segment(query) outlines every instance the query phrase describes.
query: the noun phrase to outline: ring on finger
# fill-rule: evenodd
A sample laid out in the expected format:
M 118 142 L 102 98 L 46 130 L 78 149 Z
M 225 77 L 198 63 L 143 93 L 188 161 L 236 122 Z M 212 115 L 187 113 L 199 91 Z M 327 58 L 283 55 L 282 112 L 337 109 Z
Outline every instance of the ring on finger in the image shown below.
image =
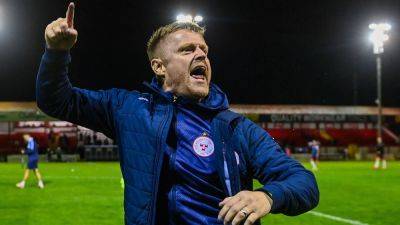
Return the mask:
M 243 213 L 244 217 L 247 217 L 248 216 L 248 212 L 246 210 L 242 209 L 241 208 L 240 212 Z

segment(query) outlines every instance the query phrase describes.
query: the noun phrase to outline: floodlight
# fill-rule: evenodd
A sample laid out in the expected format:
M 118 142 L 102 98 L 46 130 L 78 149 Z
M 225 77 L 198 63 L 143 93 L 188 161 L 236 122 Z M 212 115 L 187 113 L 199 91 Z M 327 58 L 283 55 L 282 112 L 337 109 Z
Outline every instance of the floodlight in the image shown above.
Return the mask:
M 370 39 L 373 44 L 373 48 L 374 54 L 379 54 L 383 53 L 384 49 L 383 47 L 385 41 L 389 40 L 389 37 L 385 32 L 389 31 L 391 29 L 391 25 L 387 23 L 381 23 L 379 24 L 373 23 L 369 25 L 369 27 L 372 31 L 372 33 L 370 37 Z
M 203 21 L 203 17 L 199 15 L 198 15 L 194 17 L 194 22 L 198 23 Z
M 193 19 L 192 15 L 188 14 L 187 15 L 181 14 L 180 14 L 176 17 L 176 21 L 181 23 L 185 23 L 189 22 L 194 23 L 198 23 L 203 21 L 203 17 L 198 15 L 196 15 Z
M 180 22 L 184 20 L 185 19 L 185 15 L 181 14 L 179 14 L 176 18 L 177 21 Z

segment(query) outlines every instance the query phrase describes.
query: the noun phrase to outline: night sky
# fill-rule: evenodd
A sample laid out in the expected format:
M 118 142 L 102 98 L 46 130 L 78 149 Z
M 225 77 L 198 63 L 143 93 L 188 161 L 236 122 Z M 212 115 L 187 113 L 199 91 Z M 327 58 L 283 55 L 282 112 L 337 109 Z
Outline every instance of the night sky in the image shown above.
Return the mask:
M 162 25 L 173 22 L 179 11 L 202 15 L 207 29 L 206 40 L 210 48 L 210 57 L 213 70 L 213 81 L 227 93 L 231 103 L 266 104 L 373 105 L 376 94 L 376 70 L 375 57 L 372 53 L 372 46 L 368 41 L 368 23 L 386 21 L 391 23 L 390 40 L 386 44 L 383 59 L 383 105 L 400 107 L 400 42 L 400 1 L 338 1 L 236 1 L 149 1 L 120 0 L 110 1 L 76 0 L 75 27 L 79 31 L 78 42 L 72 50 L 71 81 L 75 86 L 91 89 L 106 89 L 114 87 L 129 89 L 137 89 L 143 81 L 149 81 L 153 76 L 147 59 L 145 45 L 153 30 Z M 35 78 L 41 56 L 44 50 L 44 30 L 46 25 L 59 17 L 64 17 L 68 2 L 63 0 L 0 0 L 0 101 L 35 101 Z

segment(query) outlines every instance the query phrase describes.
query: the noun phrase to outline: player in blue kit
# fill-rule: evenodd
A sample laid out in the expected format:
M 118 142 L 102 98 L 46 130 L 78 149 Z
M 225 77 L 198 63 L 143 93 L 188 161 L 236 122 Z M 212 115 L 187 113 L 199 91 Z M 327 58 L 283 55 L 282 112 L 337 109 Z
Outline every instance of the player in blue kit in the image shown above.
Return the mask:
M 312 166 L 312 170 L 315 171 L 319 170 L 317 165 L 319 160 L 320 147 L 320 143 L 318 141 L 314 140 L 310 142 L 309 145 L 311 149 L 311 157 L 310 162 Z
M 42 189 L 44 188 L 44 184 L 40 173 L 38 167 L 39 154 L 38 153 L 38 145 L 35 141 L 33 137 L 32 137 L 28 134 L 24 134 L 23 137 L 24 140 L 27 144 L 26 149 L 21 151 L 22 154 L 27 154 L 28 158 L 27 168 L 26 168 L 24 172 L 24 176 L 22 181 L 16 184 L 17 187 L 22 189 L 25 187 L 26 181 L 29 177 L 30 170 L 33 170 L 38 180 L 38 187 Z

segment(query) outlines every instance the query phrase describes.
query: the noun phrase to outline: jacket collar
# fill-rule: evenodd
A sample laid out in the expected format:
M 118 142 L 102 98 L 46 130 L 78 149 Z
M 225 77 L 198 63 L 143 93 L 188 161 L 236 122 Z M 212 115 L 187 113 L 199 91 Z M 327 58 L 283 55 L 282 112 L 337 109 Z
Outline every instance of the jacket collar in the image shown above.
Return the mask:
M 161 86 L 157 82 L 156 78 L 153 78 L 151 83 L 143 82 L 143 85 L 151 92 L 162 97 L 171 103 L 174 102 L 178 103 L 182 105 L 186 105 L 193 106 L 200 109 L 208 111 L 221 111 L 225 110 L 229 108 L 228 100 L 226 94 L 216 85 L 212 83 L 210 85 L 210 91 L 208 96 L 200 102 L 194 102 L 193 100 L 180 96 L 176 96 L 171 92 L 167 92 L 163 91 Z

